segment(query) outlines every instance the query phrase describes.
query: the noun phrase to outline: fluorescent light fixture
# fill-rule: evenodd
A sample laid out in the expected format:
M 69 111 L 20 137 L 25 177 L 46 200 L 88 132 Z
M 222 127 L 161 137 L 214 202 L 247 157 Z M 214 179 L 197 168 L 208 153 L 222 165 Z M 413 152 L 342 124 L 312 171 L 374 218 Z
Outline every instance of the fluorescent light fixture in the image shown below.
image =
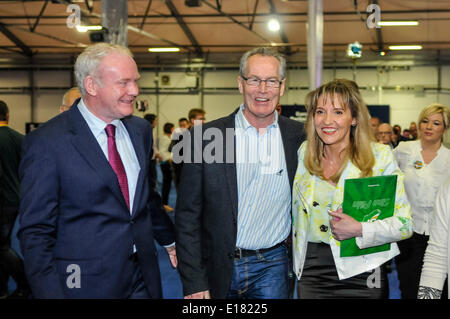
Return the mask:
M 280 25 L 277 19 L 273 18 L 271 18 L 268 23 L 268 27 L 270 31 L 275 31 L 273 32 L 280 30 Z
M 155 48 L 149 48 L 148 51 L 151 52 L 179 52 L 180 50 L 180 48 L 174 47 L 159 47 Z
M 378 26 L 416 26 L 420 23 L 417 21 L 379 21 L 378 24 Z
M 390 47 L 389 45 L 389 50 L 420 50 L 422 49 L 422 45 L 391 45 Z
M 93 25 L 87 26 L 77 25 L 76 28 L 78 32 L 96 31 L 102 30 L 102 26 L 100 25 Z

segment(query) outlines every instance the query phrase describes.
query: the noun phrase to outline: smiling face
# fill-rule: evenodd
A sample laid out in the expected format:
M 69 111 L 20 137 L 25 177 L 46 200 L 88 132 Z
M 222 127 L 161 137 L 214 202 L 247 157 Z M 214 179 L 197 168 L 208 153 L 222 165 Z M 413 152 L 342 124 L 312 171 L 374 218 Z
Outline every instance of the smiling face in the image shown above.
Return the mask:
M 268 88 L 265 82 L 261 82 L 259 86 L 251 86 L 240 76 L 238 77 L 239 91 L 244 97 L 244 106 L 245 104 L 244 115 L 249 123 L 258 128 L 262 127 L 266 127 L 274 121 L 274 111 L 279 102 L 280 97 L 284 94 L 285 86 L 285 80 L 280 79 L 280 64 L 277 58 L 270 56 L 264 56 L 256 54 L 250 57 L 247 61 L 245 75 L 246 79 L 255 78 L 262 80 L 273 79 L 282 82 L 279 88 Z
M 339 151 L 345 148 L 350 142 L 350 136 L 351 126 L 356 124 L 356 120 L 352 117 L 350 108 L 343 105 L 339 98 L 321 95 L 318 99 L 317 107 L 314 113 L 314 118 L 313 118 L 315 130 L 319 137 L 326 146 L 324 147 L 336 149 Z
M 422 141 L 424 141 L 432 143 L 436 143 L 442 141 L 443 135 L 445 131 L 445 126 L 443 116 L 441 113 L 435 113 L 423 118 L 419 124 L 420 137 Z
M 103 58 L 99 66 L 95 75 L 86 77 L 85 82 L 86 90 L 89 96 L 87 105 L 96 116 L 108 123 L 116 119 L 120 119 L 132 114 L 134 102 L 139 92 L 137 81 L 139 80 L 139 75 L 136 64 L 132 58 L 126 55 L 118 53 L 113 53 Z

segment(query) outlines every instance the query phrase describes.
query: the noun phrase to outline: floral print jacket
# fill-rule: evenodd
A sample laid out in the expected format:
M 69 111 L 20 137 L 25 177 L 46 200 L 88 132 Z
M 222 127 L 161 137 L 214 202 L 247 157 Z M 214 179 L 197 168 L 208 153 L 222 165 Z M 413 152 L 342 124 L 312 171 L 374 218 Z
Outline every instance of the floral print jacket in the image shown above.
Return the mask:
M 398 175 L 394 213 L 392 217 L 372 222 L 362 223 L 362 237 L 357 237 L 356 242 L 360 249 L 387 243 L 391 243 L 390 250 L 366 255 L 351 257 L 340 257 L 340 242 L 332 237 L 330 231 L 330 245 L 340 280 L 352 277 L 358 274 L 372 270 L 399 254 L 399 250 L 396 241 L 408 238 L 412 235 L 412 222 L 410 205 L 406 195 L 403 182 L 404 177 L 396 162 L 392 151 L 389 146 L 376 143 L 372 143 L 372 148 L 375 158 L 375 164 L 373 168 L 373 176 L 388 175 Z M 293 239 L 293 248 L 294 270 L 300 280 L 305 259 L 308 240 L 308 233 L 311 227 L 310 222 L 311 207 L 313 203 L 315 184 L 319 177 L 310 174 L 304 165 L 304 160 L 307 142 L 303 142 L 298 151 L 299 159 L 293 187 L 293 202 L 292 207 L 293 229 L 292 233 Z M 331 210 L 336 210 L 342 206 L 344 191 L 344 183 L 346 178 L 360 178 L 360 170 L 349 161 L 341 176 L 332 200 Z

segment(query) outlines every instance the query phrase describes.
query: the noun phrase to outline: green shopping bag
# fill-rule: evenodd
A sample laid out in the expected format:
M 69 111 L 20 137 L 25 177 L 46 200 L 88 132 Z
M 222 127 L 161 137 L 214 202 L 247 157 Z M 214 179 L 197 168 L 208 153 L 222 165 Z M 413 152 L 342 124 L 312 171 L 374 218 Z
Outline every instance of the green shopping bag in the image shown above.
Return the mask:
M 344 213 L 351 216 L 359 222 L 371 222 L 393 216 L 395 201 L 397 175 L 389 175 L 387 176 L 380 176 L 345 180 L 344 189 L 344 196 L 342 208 Z M 358 256 L 390 250 L 390 243 L 372 247 L 361 249 L 357 246 L 355 237 L 341 241 L 340 252 L 340 257 Z

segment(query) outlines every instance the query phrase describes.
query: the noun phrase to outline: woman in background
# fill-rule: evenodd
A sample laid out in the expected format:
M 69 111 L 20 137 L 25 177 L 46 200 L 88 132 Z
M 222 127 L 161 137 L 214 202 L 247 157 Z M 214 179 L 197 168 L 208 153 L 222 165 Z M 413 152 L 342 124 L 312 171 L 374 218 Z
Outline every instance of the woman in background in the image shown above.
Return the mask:
M 299 162 L 293 186 L 293 240 L 294 270 L 299 280 L 298 289 L 299 298 L 315 299 L 320 298 L 388 298 L 388 287 L 387 276 L 382 265 L 400 253 L 395 242 L 407 238 L 411 235 L 411 213 L 403 185 L 403 175 L 396 164 L 390 147 L 373 141 L 367 108 L 363 101 L 355 82 L 342 79 L 338 79 L 325 84 L 308 94 L 306 99 L 307 113 L 306 127 L 307 131 L 307 141 L 302 144 L 299 150 Z M 398 174 L 395 207 L 393 217 L 368 223 L 359 222 L 343 212 L 342 208 L 345 179 Z M 388 243 L 392 243 L 388 251 L 353 257 L 340 257 L 340 241 L 355 237 L 358 248 L 366 248 Z M 369 283 L 374 276 L 379 278 L 374 286 Z
M 450 265 L 448 260 L 450 245 L 450 234 L 449 230 L 450 222 L 450 192 L 450 179 L 445 183 L 438 193 L 434 212 L 432 216 L 429 231 L 430 236 L 425 254 L 418 293 L 418 299 L 440 299 L 442 295 L 445 280 L 449 273 Z M 448 297 L 448 287 L 447 289 L 447 299 Z
M 401 254 L 395 259 L 397 268 L 402 299 L 416 299 L 424 255 L 429 237 L 429 226 L 438 189 L 450 176 L 450 151 L 442 143 L 443 137 L 449 125 L 449 109 L 443 104 L 431 104 L 422 110 L 419 116 L 419 140 L 401 142 L 394 151 L 395 156 L 399 166 L 405 176 L 405 187 L 408 198 L 411 204 L 413 221 L 413 237 L 398 244 Z

